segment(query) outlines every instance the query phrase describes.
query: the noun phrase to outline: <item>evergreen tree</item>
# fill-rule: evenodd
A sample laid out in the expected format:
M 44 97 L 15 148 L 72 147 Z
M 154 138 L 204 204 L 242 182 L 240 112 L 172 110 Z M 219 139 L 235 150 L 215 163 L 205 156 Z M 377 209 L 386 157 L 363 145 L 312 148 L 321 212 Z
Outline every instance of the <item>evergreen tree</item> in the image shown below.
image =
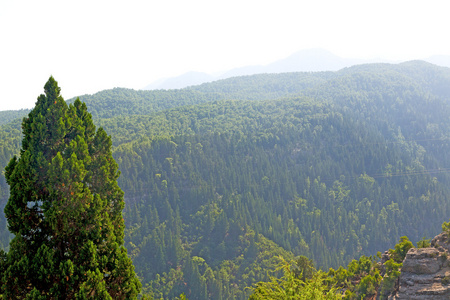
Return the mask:
M 60 95 L 60 88 L 51 76 L 44 88 L 45 94 L 39 96 L 35 107 L 23 121 L 22 126 L 24 136 L 19 158 L 12 158 L 6 168 L 5 176 L 10 188 L 10 196 L 4 211 L 8 222 L 8 228 L 15 236 L 11 242 L 9 252 L 2 256 L 1 292 L 5 298 L 57 299 L 125 299 L 136 298 L 141 286 L 135 274 L 133 265 L 123 245 L 124 227 L 122 212 L 124 207 L 123 192 L 116 183 L 119 175 L 118 167 L 111 154 L 111 139 L 102 128 L 96 130 L 85 104 L 78 99 L 69 107 Z

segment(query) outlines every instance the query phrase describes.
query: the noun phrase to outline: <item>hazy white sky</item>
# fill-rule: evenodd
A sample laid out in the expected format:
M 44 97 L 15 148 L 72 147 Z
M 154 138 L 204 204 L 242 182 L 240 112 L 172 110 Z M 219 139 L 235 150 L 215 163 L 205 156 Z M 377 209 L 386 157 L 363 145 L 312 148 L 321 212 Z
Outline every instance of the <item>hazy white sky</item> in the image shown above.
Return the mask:
M 62 89 L 62 94 L 65 99 L 114 87 L 141 88 L 160 78 L 180 75 L 188 71 L 217 72 L 247 65 L 264 65 L 303 49 L 322 48 L 342 57 L 361 58 L 381 58 L 399 60 L 421 59 L 436 54 L 450 55 L 450 48 L 448 6 L 447 1 L 381 0 L 376 1 L 352 0 L 276 0 L 271 1 L 235 0 L 220 1 L 210 0 L 131 0 L 125 1 L 81 0 L 75 1 L 53 0 L 0 0 L 0 110 L 32 108 L 49 76 L 53 75 Z

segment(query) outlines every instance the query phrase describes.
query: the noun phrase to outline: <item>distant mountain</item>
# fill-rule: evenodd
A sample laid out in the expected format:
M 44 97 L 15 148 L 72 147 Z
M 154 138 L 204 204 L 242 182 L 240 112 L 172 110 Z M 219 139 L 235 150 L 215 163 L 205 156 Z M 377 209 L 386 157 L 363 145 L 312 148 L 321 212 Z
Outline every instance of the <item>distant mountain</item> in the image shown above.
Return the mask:
M 28 109 L 22 109 L 20 110 L 16 110 L 0 111 L 0 125 L 6 124 L 12 122 L 13 120 L 22 118 L 31 111 Z
M 200 72 L 196 72 L 192 71 L 179 76 L 160 80 L 156 81 L 143 88 L 145 90 L 162 89 L 180 89 L 188 86 L 197 85 L 207 82 L 214 81 L 215 77 L 206 73 Z
M 335 71 L 358 64 L 380 62 L 380 60 L 367 60 L 344 58 L 338 56 L 326 50 L 320 49 L 309 49 L 296 52 L 288 57 L 274 62 L 264 66 L 258 65 L 235 68 L 219 75 L 215 76 L 199 72 L 189 72 L 179 76 L 156 81 L 143 88 L 144 90 L 161 89 L 178 89 L 190 86 L 227 78 L 241 76 L 268 73 L 303 72 Z
M 358 64 L 373 62 L 372 61 L 353 59 L 348 59 L 337 56 L 328 51 L 321 49 L 309 49 L 305 50 L 302 50 L 295 53 L 286 58 L 274 62 L 265 66 L 244 67 L 231 70 L 223 74 L 220 78 L 225 78 L 237 76 L 257 74 L 260 73 L 274 73 L 299 72 L 335 71 L 347 67 Z

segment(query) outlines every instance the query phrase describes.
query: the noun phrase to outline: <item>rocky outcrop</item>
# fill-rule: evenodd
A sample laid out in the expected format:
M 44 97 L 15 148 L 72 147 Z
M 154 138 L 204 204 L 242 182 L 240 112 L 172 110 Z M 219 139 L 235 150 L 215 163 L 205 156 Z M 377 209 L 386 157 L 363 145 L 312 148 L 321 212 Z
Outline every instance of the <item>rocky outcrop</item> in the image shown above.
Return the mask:
M 395 294 L 388 298 L 394 300 L 412 299 L 450 299 L 450 256 L 449 258 L 450 242 L 447 234 L 440 234 L 433 239 L 429 248 L 413 248 L 409 250 L 404 260 L 399 279 L 399 287 Z

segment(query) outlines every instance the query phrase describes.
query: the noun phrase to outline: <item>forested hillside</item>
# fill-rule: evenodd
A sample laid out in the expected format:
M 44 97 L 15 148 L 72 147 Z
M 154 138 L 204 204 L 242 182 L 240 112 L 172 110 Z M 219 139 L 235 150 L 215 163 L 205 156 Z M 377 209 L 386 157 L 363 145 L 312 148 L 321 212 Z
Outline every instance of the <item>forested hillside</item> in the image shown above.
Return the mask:
M 247 299 L 251 292 L 247 287 L 267 279 L 278 263 L 277 255 L 289 260 L 300 255 L 308 257 L 325 270 L 348 264 L 352 259 L 386 250 L 406 235 L 415 243 L 425 236 L 430 238 L 440 232 L 442 223 L 450 218 L 450 118 L 450 70 L 419 61 L 395 65 L 379 64 L 357 66 L 336 72 L 269 74 L 233 78 L 179 90 L 140 91 L 114 89 L 80 97 L 94 117 L 94 122 L 112 136 L 113 154 L 121 171 L 119 184 L 125 193 L 125 242 L 143 286 L 143 290 L 155 298 L 174 298 L 184 292 L 189 299 Z M 20 121 L 14 121 L 0 126 L 0 164 L 3 169 L 13 154 L 19 154 Z M 0 220 L 0 246 L 6 249 L 10 237 L 3 216 Z M 5 205 L 8 190 L 2 173 L 0 180 L 1 206 Z

